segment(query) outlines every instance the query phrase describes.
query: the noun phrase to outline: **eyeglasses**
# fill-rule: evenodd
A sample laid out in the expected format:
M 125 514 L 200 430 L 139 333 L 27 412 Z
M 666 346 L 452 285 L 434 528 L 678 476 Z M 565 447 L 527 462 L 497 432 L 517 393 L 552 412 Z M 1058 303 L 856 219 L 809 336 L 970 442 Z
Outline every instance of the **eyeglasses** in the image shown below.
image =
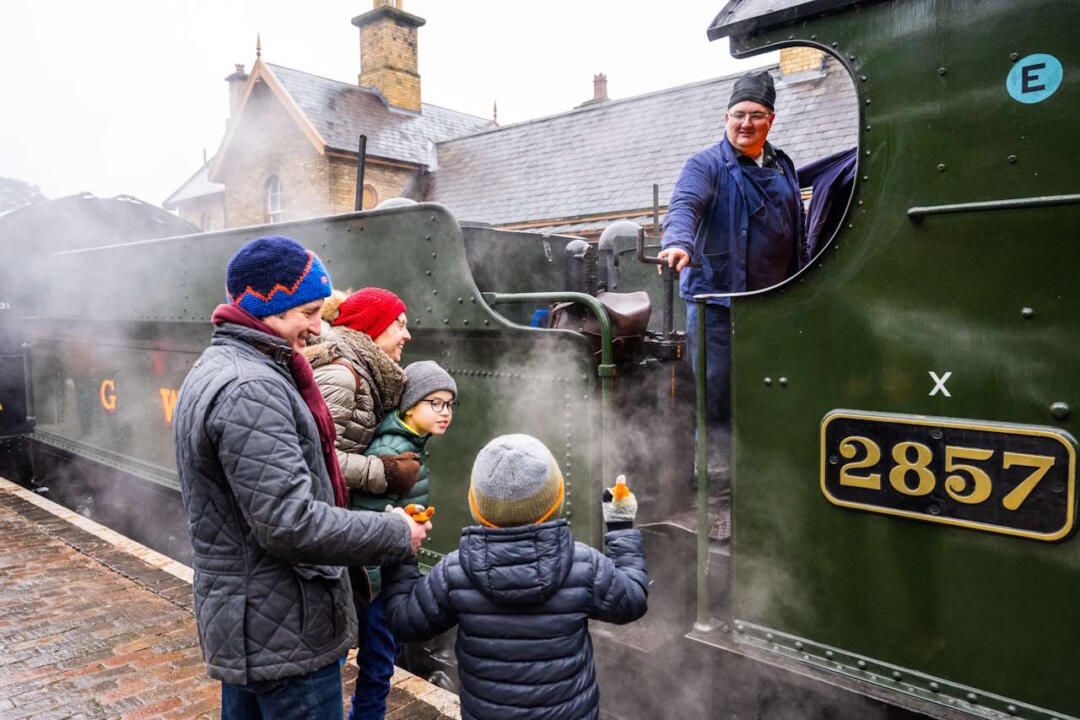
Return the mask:
M 427 402 L 435 413 L 440 414 L 444 412 L 444 410 L 448 413 L 452 413 L 454 408 L 456 408 L 459 404 L 457 400 L 446 401 L 440 398 L 426 398 L 421 402 Z
M 737 111 L 729 113 L 729 117 L 733 120 L 739 123 L 743 122 L 748 116 L 755 124 L 763 121 L 770 117 L 771 113 L 756 111 L 748 113 L 741 111 Z

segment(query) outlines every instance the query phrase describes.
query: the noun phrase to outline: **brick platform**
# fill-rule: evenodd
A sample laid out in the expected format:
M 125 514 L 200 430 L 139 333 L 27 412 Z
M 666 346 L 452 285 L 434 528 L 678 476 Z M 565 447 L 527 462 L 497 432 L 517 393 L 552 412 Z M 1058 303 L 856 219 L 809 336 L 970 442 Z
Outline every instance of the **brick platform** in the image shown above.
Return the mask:
M 206 676 L 191 609 L 191 569 L 0 478 L 0 720 L 66 718 L 217 718 L 220 714 L 220 684 Z M 389 720 L 458 718 L 457 697 L 399 669 L 394 677 L 386 715 Z

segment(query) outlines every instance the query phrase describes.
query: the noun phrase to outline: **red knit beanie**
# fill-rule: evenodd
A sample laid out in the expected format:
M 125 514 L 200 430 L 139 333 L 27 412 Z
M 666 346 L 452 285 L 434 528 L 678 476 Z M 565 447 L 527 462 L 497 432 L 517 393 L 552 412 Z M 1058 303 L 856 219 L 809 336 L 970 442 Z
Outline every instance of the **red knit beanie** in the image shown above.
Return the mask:
M 345 326 L 351 329 L 368 334 L 372 339 L 376 338 L 406 310 L 406 306 L 400 298 L 392 292 L 379 288 L 368 287 L 356 291 L 340 304 L 339 316 L 333 322 L 334 326 Z

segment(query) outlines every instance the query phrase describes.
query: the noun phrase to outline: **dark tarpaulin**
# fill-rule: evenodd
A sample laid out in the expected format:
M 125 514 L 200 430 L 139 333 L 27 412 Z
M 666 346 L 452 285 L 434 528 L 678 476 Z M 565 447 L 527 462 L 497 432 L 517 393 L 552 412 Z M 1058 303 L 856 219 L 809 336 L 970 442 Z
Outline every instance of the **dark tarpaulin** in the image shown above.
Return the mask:
M 813 191 L 808 211 L 803 242 L 803 257 L 808 262 L 821 250 L 835 231 L 843 217 L 847 200 L 851 195 L 856 166 L 857 148 L 852 148 L 814 161 L 797 169 L 800 187 L 812 187 Z

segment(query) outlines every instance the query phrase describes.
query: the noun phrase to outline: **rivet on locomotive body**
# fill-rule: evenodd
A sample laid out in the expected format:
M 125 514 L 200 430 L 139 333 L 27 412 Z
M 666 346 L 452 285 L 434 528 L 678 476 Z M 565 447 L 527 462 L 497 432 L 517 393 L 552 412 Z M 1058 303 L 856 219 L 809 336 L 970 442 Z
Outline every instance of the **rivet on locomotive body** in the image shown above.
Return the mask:
M 866 661 L 862 659 L 859 659 L 856 664 L 860 669 L 864 669 L 868 666 L 867 665 Z
M 865 175 L 862 176 L 862 181 L 865 182 L 869 181 L 869 176 Z
M 1011 53 L 1010 53 L 1009 57 L 1010 61 L 1015 62 L 1020 58 L 1019 54 L 1015 52 Z
M 450 321 L 450 319 L 449 318 L 445 318 L 443 321 L 444 325 L 449 325 Z
M 432 292 L 433 295 L 437 295 L 438 294 L 438 290 L 436 287 Z
M 946 73 L 946 68 L 943 66 L 937 68 L 937 73 L 941 76 L 945 75 Z
M 941 163 L 937 165 L 937 171 L 940 172 L 945 172 L 947 166 L 943 163 Z
M 835 48 L 838 46 L 838 42 L 837 41 L 833 41 L 831 44 L 831 47 Z
M 826 650 L 825 655 L 825 656 L 830 659 L 834 657 L 834 652 L 831 650 Z
M 854 61 L 856 56 L 854 55 L 856 54 L 849 54 L 848 57 L 849 61 Z
M 484 319 L 484 323 L 485 325 L 489 325 L 490 324 L 490 320 L 488 319 Z
M 930 432 L 930 437 L 935 440 L 940 440 L 944 436 L 940 428 L 933 428 Z
M 857 205 L 861 206 L 865 203 L 861 199 L 857 201 Z
M 870 156 L 871 154 L 871 152 L 868 148 L 864 153 L 865 156 Z
M 1030 307 L 1023 307 L 1021 311 L 1021 316 L 1025 319 L 1032 319 L 1034 315 L 1034 310 Z
M 736 622 L 735 625 L 736 631 L 739 633 L 745 633 L 745 628 L 742 622 Z
M 766 386 L 771 386 L 772 384 L 772 378 L 767 376 L 768 377 L 765 377 L 763 381 Z
M 929 684 L 929 689 L 934 692 L 938 692 L 940 689 L 940 684 L 935 681 L 931 681 Z
M 437 258 L 437 254 L 436 252 L 432 252 L 431 255 L 432 259 L 433 259 Z
M 868 125 L 865 126 L 865 130 L 866 132 L 870 132 L 872 128 L 872 126 L 868 124 Z
M 864 103 L 865 105 L 869 105 L 871 104 L 871 100 L 870 98 L 866 98 Z
M 786 387 L 788 384 L 788 380 L 786 377 L 782 376 L 779 379 L 779 383 L 781 387 Z
M 815 40 L 817 39 L 817 35 L 815 34 L 811 34 L 810 38 L 811 40 Z M 730 11 L 733 12 L 735 11 Z
M 795 648 L 799 650 L 803 649 L 804 645 L 802 641 L 796 641 L 795 644 Z
M 1014 715 L 1018 712 L 1018 708 L 1014 705 L 1011 704 L 1007 705 L 1006 709 L 1008 713 Z
M 860 75 L 859 78 L 861 82 L 867 82 L 868 78 L 866 75 Z
M 968 692 L 966 695 L 967 700 L 972 703 L 978 703 L 978 697 L 976 693 L 972 692 Z
M 467 319 L 465 319 L 462 321 L 463 325 L 467 325 L 469 324 L 469 320 Z
M 1071 408 L 1067 402 L 1059 401 L 1051 404 L 1049 409 L 1052 417 L 1057 420 L 1062 421 L 1068 419 L 1071 414 Z
M 432 307 L 427 305 L 426 310 L 428 313 L 432 313 Z
M 839 462 L 839 458 L 835 455 L 830 455 L 828 459 L 829 463 L 832 465 L 837 465 Z
M 436 221 L 436 217 L 437 216 L 433 215 L 429 217 L 430 221 L 434 222 Z
M 898 671 L 894 670 L 891 675 L 894 680 L 899 681 L 902 679 L 902 675 L 900 671 Z
M 430 269 L 425 271 L 426 276 L 430 276 L 432 275 L 432 271 Z
M 428 235 L 425 236 L 425 240 L 430 241 L 431 241 L 432 237 L 429 233 Z
M 457 300 L 458 303 L 461 304 L 464 302 L 462 297 L 458 297 Z

